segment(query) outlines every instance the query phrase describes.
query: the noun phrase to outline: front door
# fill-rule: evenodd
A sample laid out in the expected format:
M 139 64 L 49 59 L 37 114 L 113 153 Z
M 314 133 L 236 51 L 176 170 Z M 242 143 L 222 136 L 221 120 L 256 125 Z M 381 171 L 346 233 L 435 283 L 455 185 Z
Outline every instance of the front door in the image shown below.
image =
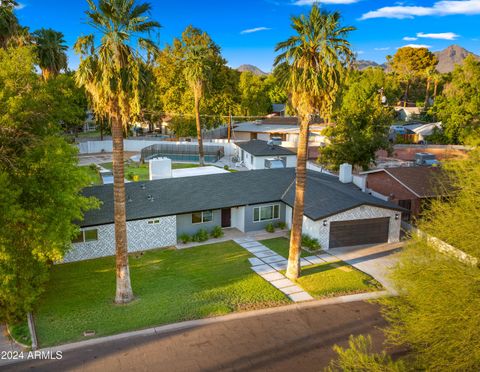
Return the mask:
M 231 209 L 229 208 L 225 208 L 221 210 L 221 226 L 222 228 L 231 227 Z

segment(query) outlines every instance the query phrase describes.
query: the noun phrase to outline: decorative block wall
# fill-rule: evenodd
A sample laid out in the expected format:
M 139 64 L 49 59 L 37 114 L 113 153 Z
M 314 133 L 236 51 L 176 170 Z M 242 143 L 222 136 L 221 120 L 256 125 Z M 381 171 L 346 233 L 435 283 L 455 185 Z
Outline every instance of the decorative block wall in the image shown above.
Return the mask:
M 177 240 L 176 227 L 176 216 L 168 216 L 143 220 L 133 221 L 127 221 L 128 252 L 135 252 L 176 245 Z M 65 256 L 63 262 L 72 262 L 95 258 L 115 255 L 115 245 L 114 224 L 95 226 L 98 231 L 98 240 L 89 242 L 79 243 L 72 244 L 72 248 Z M 148 224 L 148 220 L 155 220 L 159 223 Z M 83 230 L 88 230 L 88 227 Z

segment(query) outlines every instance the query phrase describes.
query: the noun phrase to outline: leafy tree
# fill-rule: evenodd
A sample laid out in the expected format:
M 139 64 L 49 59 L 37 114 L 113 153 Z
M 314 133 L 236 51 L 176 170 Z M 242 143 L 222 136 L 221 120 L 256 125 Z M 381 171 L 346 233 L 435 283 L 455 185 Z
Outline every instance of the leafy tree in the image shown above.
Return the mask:
M 266 85 L 267 93 L 269 99 L 272 104 L 277 104 L 275 103 L 283 104 L 287 103 L 288 99 L 288 95 L 285 89 L 281 85 L 279 81 L 278 72 L 275 71 L 271 74 L 270 74 L 265 78 L 264 83 Z
M 390 146 L 387 137 L 389 127 L 395 116 L 393 109 L 386 107 L 382 104 L 380 90 L 385 84 L 385 75 L 378 69 L 366 69 L 354 83 L 350 83 L 339 103 L 339 109 L 336 113 L 336 125 L 328 128 L 324 132 L 330 139 L 330 145 L 319 149 L 319 162 L 335 170 L 344 162 L 366 169 L 375 161 L 375 153 L 380 149 L 389 150 Z M 384 90 L 384 94 L 390 95 L 390 89 Z
M 0 239 L 0 319 L 10 321 L 24 319 L 25 313 L 31 311 L 43 290 L 52 262 L 59 261 L 71 246 L 71 240 L 78 232 L 78 227 L 71 222 L 82 219 L 85 210 L 96 204 L 80 195 L 81 188 L 88 184 L 85 173 L 77 166 L 77 151 L 58 136 L 59 126 L 57 107 L 53 103 L 55 99 L 47 85 L 38 78 L 34 68 L 35 56 L 31 47 L 0 49 L 0 162 Z
M 394 269 L 392 277 L 398 296 L 381 299 L 384 315 L 391 325 L 385 330 L 388 344 L 408 346 L 409 355 L 403 359 L 410 370 L 447 371 L 476 371 L 480 369 L 480 295 L 479 291 L 480 275 L 480 267 L 459 261 L 455 256 L 440 252 L 432 242 L 420 237 L 415 237 L 400 254 L 398 264 Z M 480 237 L 478 233 L 478 220 L 480 216 L 480 150 L 477 146 L 469 155 L 467 159 L 455 160 L 445 163 L 444 168 L 447 175 L 446 185 L 450 191 L 449 197 L 432 201 L 429 210 L 425 212 L 425 218 L 418 223 L 421 230 L 446 242 L 480 260 Z
M 101 42 L 96 46 L 93 34 L 79 38 L 75 45 L 75 51 L 82 57 L 76 75 L 78 85 L 85 87 L 90 96 L 97 114 L 108 116 L 112 124 L 114 192 L 114 211 L 116 254 L 116 275 L 117 283 L 115 303 L 127 303 L 133 300 L 128 261 L 124 172 L 123 133 L 132 118 L 140 112 L 139 97 L 142 86 L 142 70 L 140 50 L 152 51 L 156 49 L 154 44 L 150 39 L 142 37 L 141 33 L 147 33 L 159 27 L 158 23 L 149 19 L 147 15 L 152 7 L 147 3 L 138 4 L 131 0 L 99 0 L 98 7 L 93 0 L 88 0 L 89 9 L 86 13 L 89 25 L 102 34 Z M 138 50 L 132 45 L 132 37 L 138 40 Z
M 407 104 L 410 87 L 413 80 L 425 74 L 425 72 L 433 68 L 437 65 L 438 61 L 435 55 L 426 48 L 419 48 L 405 47 L 397 50 L 396 54 L 391 59 L 390 65 L 393 70 L 405 84 L 404 103 L 405 107 Z
M 463 66 L 457 66 L 451 75 L 451 81 L 445 85 L 442 95 L 436 98 L 435 103 L 430 112 L 434 116 L 443 123 L 444 134 L 451 143 L 463 143 L 467 137 L 479 130 L 480 118 L 480 62 L 476 61 L 473 57 L 470 56 L 465 59 Z
M 300 273 L 300 257 L 306 176 L 306 163 L 307 157 L 309 124 L 312 115 L 319 114 L 324 117 L 330 115 L 340 84 L 346 62 L 352 57 L 349 42 L 345 39 L 354 27 L 342 27 L 340 23 L 340 14 L 336 12 L 330 13 L 320 10 L 318 5 L 314 3 L 308 15 L 293 16 L 291 20 L 291 26 L 295 32 L 288 40 L 278 43 L 275 50 L 280 53 L 275 60 L 275 66 L 279 66 L 284 73 L 283 82 L 291 97 L 291 102 L 299 117 L 300 127 L 297 156 L 296 185 L 288 263 L 286 276 L 292 279 L 297 279 Z
M 11 44 L 14 40 L 18 34 L 20 26 L 17 18 L 14 12 L 15 7 L 19 4 L 13 0 L 4 0 L 0 2 L 0 48 L 5 48 Z
M 60 32 L 50 29 L 41 28 L 42 29 L 35 31 L 32 35 L 35 47 L 35 51 L 38 57 L 38 64 L 42 71 L 42 75 L 46 81 L 50 78 L 59 74 L 61 70 L 67 70 L 67 57 L 66 52 L 69 47 L 65 44 L 64 35 Z
M 264 78 L 254 74 L 249 71 L 243 71 L 240 76 L 239 88 L 241 99 L 241 103 L 240 101 L 242 115 L 249 116 L 260 116 L 268 114 L 271 112 L 272 105 L 268 93 L 268 88 Z

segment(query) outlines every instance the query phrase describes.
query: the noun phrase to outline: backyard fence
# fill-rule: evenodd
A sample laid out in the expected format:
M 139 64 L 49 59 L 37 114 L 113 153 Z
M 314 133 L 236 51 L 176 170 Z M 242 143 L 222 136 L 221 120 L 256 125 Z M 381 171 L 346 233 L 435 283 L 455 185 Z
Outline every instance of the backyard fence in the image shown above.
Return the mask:
M 162 143 L 160 144 L 154 144 L 144 148 L 141 151 L 141 161 L 143 161 L 158 157 L 166 157 L 174 161 L 199 161 L 199 146 L 196 144 L 184 144 Z M 208 146 L 204 146 L 205 161 L 209 163 L 214 163 L 224 156 L 224 146 L 216 146 L 210 145 Z

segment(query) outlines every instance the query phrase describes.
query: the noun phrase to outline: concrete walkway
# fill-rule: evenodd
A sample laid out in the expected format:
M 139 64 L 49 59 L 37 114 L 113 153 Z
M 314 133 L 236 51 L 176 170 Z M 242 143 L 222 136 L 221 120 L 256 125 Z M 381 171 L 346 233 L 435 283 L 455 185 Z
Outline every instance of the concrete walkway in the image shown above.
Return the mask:
M 295 302 L 300 302 L 313 300 L 313 297 L 299 286 L 279 272 L 286 271 L 288 260 L 267 247 L 252 237 L 238 238 L 233 240 L 256 257 L 249 259 L 253 270 L 264 279 L 282 292 Z M 304 267 L 327 262 L 337 261 L 336 258 L 327 254 L 313 255 L 300 259 L 300 266 Z
M 370 275 L 382 284 L 387 290 L 393 294 L 396 293 L 393 287 L 392 282 L 388 276 L 391 269 L 397 262 L 397 257 L 396 253 L 402 248 L 405 242 L 399 242 L 397 243 L 391 243 L 375 245 L 335 248 L 329 251 L 330 254 L 364 272 Z

